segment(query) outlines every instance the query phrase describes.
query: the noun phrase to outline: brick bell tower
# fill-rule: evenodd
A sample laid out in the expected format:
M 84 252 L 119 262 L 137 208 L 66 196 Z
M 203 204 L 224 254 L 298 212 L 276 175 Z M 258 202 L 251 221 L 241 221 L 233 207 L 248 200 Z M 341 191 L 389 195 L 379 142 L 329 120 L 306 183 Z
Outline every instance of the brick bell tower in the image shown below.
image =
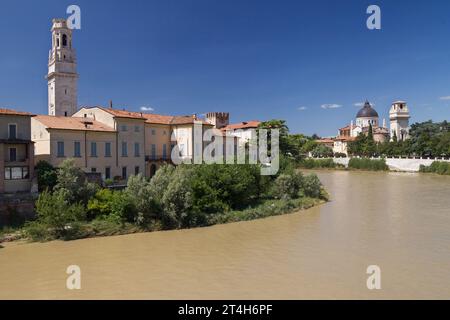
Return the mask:
M 68 28 L 66 19 L 53 19 L 51 32 L 52 34 L 52 48 L 49 53 L 48 70 L 47 81 L 48 79 L 48 114 L 54 116 L 72 116 L 77 110 L 77 84 L 78 78 L 76 56 L 76 52 L 72 45 L 72 30 Z

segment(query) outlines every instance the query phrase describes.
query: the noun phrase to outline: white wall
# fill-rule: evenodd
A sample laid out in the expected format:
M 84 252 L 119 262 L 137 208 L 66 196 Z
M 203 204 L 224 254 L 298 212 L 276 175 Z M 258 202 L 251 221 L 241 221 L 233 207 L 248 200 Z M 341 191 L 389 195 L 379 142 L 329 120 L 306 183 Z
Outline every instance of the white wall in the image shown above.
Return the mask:
M 420 158 L 412 159 L 408 159 L 402 158 L 404 159 L 394 158 L 386 158 L 386 163 L 391 171 L 417 172 L 419 171 L 421 165 L 429 166 L 435 161 L 443 161 L 450 162 L 449 158 L 445 160 L 441 159 L 418 159 Z M 343 165 L 347 167 L 349 162 L 350 158 L 332 158 L 335 163 Z

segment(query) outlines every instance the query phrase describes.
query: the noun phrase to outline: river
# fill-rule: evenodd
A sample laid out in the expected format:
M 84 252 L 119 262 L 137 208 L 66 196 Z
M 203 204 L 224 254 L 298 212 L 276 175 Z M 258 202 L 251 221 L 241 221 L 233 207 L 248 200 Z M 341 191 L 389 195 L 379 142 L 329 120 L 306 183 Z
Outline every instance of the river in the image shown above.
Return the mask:
M 35 243 L 31 244 L 18 243 L 6 244 L 0 251 L 0 299 L 113 299 L 360 299 L 401 299 L 424 298 L 450 299 L 450 177 L 421 174 L 320 171 L 319 176 L 333 198 L 329 203 L 298 213 L 253 221 L 188 230 L 160 232 L 64 242 Z M 81 290 L 66 290 L 66 267 L 77 264 L 81 269 Z M 366 284 L 367 277 L 366 270 L 369 265 L 378 265 L 381 270 L 381 290 L 368 290 Z

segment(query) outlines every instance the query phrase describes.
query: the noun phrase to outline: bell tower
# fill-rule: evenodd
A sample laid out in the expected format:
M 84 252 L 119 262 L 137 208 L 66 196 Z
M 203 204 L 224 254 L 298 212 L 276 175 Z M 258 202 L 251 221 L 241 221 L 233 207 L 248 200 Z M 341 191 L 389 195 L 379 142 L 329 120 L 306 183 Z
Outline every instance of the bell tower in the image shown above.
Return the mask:
M 389 114 L 390 120 L 390 130 L 391 142 L 396 135 L 398 141 L 403 141 L 409 138 L 409 120 L 410 118 L 409 109 L 405 101 L 397 101 L 392 104 Z
M 66 19 L 53 19 L 52 23 L 52 48 L 49 53 L 48 72 L 47 78 L 48 82 L 48 114 L 54 116 L 72 116 L 77 110 L 77 83 L 78 77 L 77 70 L 76 55 L 75 50 L 72 45 L 72 30 L 68 27 Z

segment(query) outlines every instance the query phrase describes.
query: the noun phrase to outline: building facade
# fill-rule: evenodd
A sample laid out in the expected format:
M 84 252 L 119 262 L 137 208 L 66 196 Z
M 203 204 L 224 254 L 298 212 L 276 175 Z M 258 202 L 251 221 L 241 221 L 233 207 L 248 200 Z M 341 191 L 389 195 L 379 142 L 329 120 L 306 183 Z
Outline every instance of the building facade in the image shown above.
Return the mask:
M 379 117 L 377 112 L 367 100 L 363 106 L 356 115 L 356 124 L 355 126 L 353 119 L 350 124 L 340 129 L 338 135 L 334 138 L 333 153 L 342 153 L 348 155 L 348 144 L 356 139 L 361 134 L 367 135 L 371 128 L 372 131 L 374 142 L 381 143 L 391 140 L 392 141 L 394 136 L 396 136 L 398 140 L 404 140 L 408 138 L 409 128 L 409 110 L 405 101 L 398 101 L 393 103 L 389 112 L 390 118 L 390 128 L 389 130 L 384 119 L 380 126 Z
M 30 192 L 34 175 L 34 148 L 31 139 L 31 124 L 32 114 L 6 109 L 0 109 L 0 193 Z

